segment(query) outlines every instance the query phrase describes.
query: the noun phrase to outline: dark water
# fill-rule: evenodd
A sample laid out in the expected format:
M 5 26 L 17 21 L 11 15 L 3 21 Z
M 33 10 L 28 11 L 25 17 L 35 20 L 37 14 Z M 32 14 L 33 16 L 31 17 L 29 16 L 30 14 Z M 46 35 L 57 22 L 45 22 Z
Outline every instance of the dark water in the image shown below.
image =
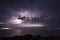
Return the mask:
M 46 36 L 51 35 L 55 36 L 56 35 L 60 35 L 60 30 L 46 30 L 34 29 L 6 29 L 8 30 L 4 29 L 6 30 L 3 29 L 1 30 L 0 31 L 0 37 L 9 37 L 19 35 L 26 35 L 27 34 L 38 35 L 38 34 L 42 36 Z
M 21 35 L 21 30 L 19 29 L 10 29 L 6 30 L 2 29 L 1 31 L 0 29 L 0 37 L 8 37 L 17 35 Z
M 36 29 L 38 30 L 32 29 L 34 30 L 30 29 L 9 29 L 5 30 L 4 29 L 0 30 L 0 37 L 9 37 L 19 35 L 24 35 L 29 34 L 36 35 L 41 34 L 39 35 L 47 34 L 45 32 L 47 31 L 42 32 L 44 31 L 40 30 Z

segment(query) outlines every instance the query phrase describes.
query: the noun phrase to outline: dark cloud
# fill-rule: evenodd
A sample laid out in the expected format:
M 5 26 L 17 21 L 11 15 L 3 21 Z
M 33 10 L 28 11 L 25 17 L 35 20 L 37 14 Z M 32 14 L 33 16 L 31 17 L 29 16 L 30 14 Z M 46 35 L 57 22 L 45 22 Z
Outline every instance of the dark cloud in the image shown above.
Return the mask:
M 52 20 L 56 20 L 54 21 L 53 22 L 53 24 L 56 23 L 57 20 L 57 24 L 59 21 L 58 21 L 60 18 L 60 14 L 58 13 L 60 13 L 59 9 L 60 11 L 60 7 L 59 3 L 60 5 L 59 0 L 28 0 L 30 1 L 26 0 L 0 0 L 0 18 L 1 20 L 0 21 L 4 21 L 4 22 L 8 20 L 13 16 L 16 16 L 17 14 L 17 12 L 22 11 L 20 9 L 26 10 L 30 10 L 32 12 L 33 11 L 34 12 L 39 12 L 37 13 L 33 13 L 38 15 L 36 16 L 43 14 L 48 14 L 49 18 L 50 18 L 49 21 L 52 22 L 51 19 Z
M 59 27 L 59 24 L 60 24 L 60 14 L 59 14 L 60 12 L 59 10 L 60 10 L 60 6 L 59 6 L 59 0 L 30 0 L 28 1 L 28 0 L 2 0 L 0 1 L 0 22 L 7 22 L 10 18 L 12 18 L 12 16 L 16 16 L 18 13 L 17 12 L 22 11 L 20 10 L 21 8 L 22 10 L 30 10 L 31 12 L 35 12 L 38 11 L 39 13 L 36 13 L 38 17 L 38 15 L 41 15 L 42 14 L 42 15 L 48 14 L 48 15 L 50 19 L 49 20 L 48 23 L 49 25 L 53 25 L 53 26 L 50 26 L 51 28 L 54 28 L 54 27 Z M 33 21 L 33 23 L 40 22 L 40 21 L 43 21 L 44 22 L 43 20 L 41 20 L 40 19 L 38 20 L 38 19 L 35 20 L 36 19 L 32 20 Z M 35 14 L 35 13 L 34 14 Z M 31 22 L 31 21 L 30 22 Z

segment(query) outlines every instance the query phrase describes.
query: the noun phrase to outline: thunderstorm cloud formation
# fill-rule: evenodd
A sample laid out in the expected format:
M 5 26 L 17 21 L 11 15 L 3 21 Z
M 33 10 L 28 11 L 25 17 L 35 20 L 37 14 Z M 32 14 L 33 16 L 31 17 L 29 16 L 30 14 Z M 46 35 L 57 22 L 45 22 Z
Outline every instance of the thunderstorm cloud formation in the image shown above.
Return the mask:
M 1 27 L 0 27 L 1 29 L 11 29 L 11 28 L 1 28 L 2 26 L 1 26 L 1 23 L 3 26 L 12 27 L 13 26 L 15 28 L 16 27 L 17 28 L 16 26 L 24 28 L 26 27 L 27 28 L 27 27 L 29 28 L 29 27 L 32 27 L 33 26 L 35 29 L 38 29 L 38 30 L 55 30 L 55 29 L 59 29 L 60 28 L 60 3 L 59 0 L 0 0 L 0 25 Z M 40 27 L 36 27 L 36 26 L 40 26 Z M 45 31 L 43 32 L 44 35 Z M 53 31 L 51 32 L 52 33 Z M 30 26 L 28 27 L 28 26 Z M 18 31 L 19 32 L 19 30 Z M 3 24 L 4 24 L 4 25 Z M 22 26 L 23 25 L 23 26 Z M 34 26 L 35 26 L 35 27 Z M 44 27 L 43 27 L 44 26 Z M 33 29 L 33 28 L 32 28 Z M 28 30 L 28 29 L 27 30 Z M 25 30 L 24 31 L 25 31 Z M 30 31 L 30 30 L 29 30 Z M 33 32 L 33 31 L 32 32 Z M 17 33 L 18 34 L 18 33 Z M 38 34 L 38 33 L 37 33 Z

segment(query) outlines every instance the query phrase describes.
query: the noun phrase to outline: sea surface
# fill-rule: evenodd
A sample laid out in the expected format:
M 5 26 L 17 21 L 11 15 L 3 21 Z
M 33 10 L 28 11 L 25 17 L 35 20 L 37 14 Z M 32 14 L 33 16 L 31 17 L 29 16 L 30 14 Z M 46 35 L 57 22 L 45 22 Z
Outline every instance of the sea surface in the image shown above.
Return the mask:
M 50 30 L 45 28 L 46 29 L 42 28 L 22 28 L 24 29 L 19 28 L 15 29 L 16 28 L 7 29 L 9 28 L 4 28 L 0 29 L 0 37 L 11 37 L 19 35 L 19 36 L 22 35 L 30 34 L 35 36 L 35 35 L 48 36 L 59 36 L 60 34 L 60 29 L 56 29 L 52 30 L 54 29 Z
M 44 34 L 47 35 L 45 32 L 47 31 L 36 29 L 1 29 L 0 32 L 0 37 L 12 37 L 18 35 L 20 36 L 21 35 L 31 34 L 32 35 L 39 35 L 37 34 L 42 35 Z

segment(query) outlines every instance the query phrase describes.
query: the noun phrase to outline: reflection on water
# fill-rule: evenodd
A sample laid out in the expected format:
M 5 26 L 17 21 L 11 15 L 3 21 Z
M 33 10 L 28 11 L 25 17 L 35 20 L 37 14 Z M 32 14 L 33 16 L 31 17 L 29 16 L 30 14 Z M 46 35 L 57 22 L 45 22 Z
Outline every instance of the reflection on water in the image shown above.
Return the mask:
M 0 37 L 6 37 L 10 36 L 8 37 L 12 36 L 21 35 L 30 34 L 34 35 L 39 34 L 41 34 L 42 31 L 41 30 L 29 29 L 8 29 L 4 28 L 6 29 L 1 29 L 0 32 Z
M 6 30 L 6 28 L 1 30 L 0 31 L 0 37 L 9 37 L 10 36 L 21 35 L 22 31 L 21 29 L 12 29 Z
M 0 37 L 7 37 L 19 35 L 26 35 L 27 34 L 38 35 L 38 34 L 44 36 L 44 35 L 48 35 L 48 31 L 44 30 L 41 29 L 43 28 L 30 28 L 24 29 L 26 28 L 21 29 L 17 28 L 19 29 L 9 28 L 5 27 L 7 28 L 2 27 L 4 28 L 0 28 Z
M 13 28 L 0 28 L 0 30 L 8 30 Z

